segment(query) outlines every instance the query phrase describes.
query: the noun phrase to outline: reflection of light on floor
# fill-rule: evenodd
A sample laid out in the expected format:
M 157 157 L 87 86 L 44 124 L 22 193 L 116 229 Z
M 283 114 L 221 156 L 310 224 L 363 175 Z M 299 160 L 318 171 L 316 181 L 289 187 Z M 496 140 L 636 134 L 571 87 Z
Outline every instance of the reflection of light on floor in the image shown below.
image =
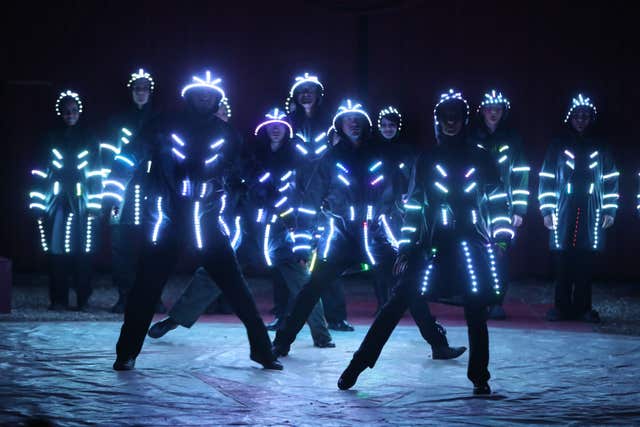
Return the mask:
M 415 326 L 401 326 L 394 332 L 374 370 L 366 369 L 353 391 L 343 392 L 336 389 L 337 379 L 366 332 L 366 327 L 357 327 L 356 332 L 334 332 L 335 349 L 315 349 L 307 329 L 301 332 L 288 357 L 281 359 L 286 369 L 281 372 L 265 371 L 249 360 L 249 349 L 244 329 L 238 325 L 209 323 L 197 324 L 192 329 L 179 328 L 158 341 L 147 338 L 135 372 L 117 373 L 111 370 L 115 344 L 121 324 L 117 322 L 51 322 L 47 323 L 0 323 L 0 333 L 3 337 L 3 362 L 0 366 L 0 419 L 15 423 L 38 407 L 38 414 L 48 414 L 68 424 L 76 423 L 165 425 L 198 424 L 210 425 L 235 423 L 279 425 L 283 424 L 342 425 L 413 424 L 418 419 L 437 425 L 448 425 L 472 422 L 493 425 L 527 424 L 546 420 L 564 424 L 576 422 L 620 423 L 624 414 L 624 424 L 640 423 L 637 405 L 640 395 L 636 373 L 640 339 L 632 337 L 539 330 L 490 329 L 492 384 L 495 393 L 490 404 L 471 398 L 471 385 L 466 378 L 467 353 L 455 361 L 434 361 Z M 452 345 L 467 345 L 466 327 L 449 327 L 447 337 Z

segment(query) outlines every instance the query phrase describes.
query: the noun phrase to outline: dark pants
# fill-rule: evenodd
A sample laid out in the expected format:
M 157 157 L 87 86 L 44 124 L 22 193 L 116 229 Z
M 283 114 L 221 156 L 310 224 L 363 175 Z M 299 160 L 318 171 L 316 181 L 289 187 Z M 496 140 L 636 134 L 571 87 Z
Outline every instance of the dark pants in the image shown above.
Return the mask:
M 154 313 L 155 305 L 176 262 L 179 249 L 177 240 L 165 240 L 157 245 L 146 243 L 143 247 L 135 283 L 129 295 L 125 311 L 124 321 L 116 348 L 118 357 L 124 359 L 138 356 L 140 352 Z M 199 257 L 199 262 L 221 290 L 236 314 L 244 324 L 247 332 L 251 350 L 250 358 L 257 361 L 269 361 L 273 360 L 268 333 L 258 312 L 254 299 L 240 270 L 236 257 L 226 237 L 216 230 L 215 235 L 209 234 L 212 246 L 205 248 Z
M 324 305 L 324 315 L 329 323 L 339 323 L 347 320 L 346 301 L 343 280 L 338 277 L 327 284 L 321 293 L 321 297 Z
M 125 300 L 134 283 L 137 263 L 139 255 L 141 234 L 139 228 L 133 225 L 117 224 L 110 225 L 111 239 L 112 275 L 114 284 L 118 290 L 119 298 Z
M 309 283 L 297 295 L 294 306 L 286 320 L 284 328 L 277 332 L 274 344 L 281 346 L 287 346 L 292 344 L 305 321 L 320 298 L 322 291 L 353 263 L 349 258 L 336 257 L 332 260 L 318 263 Z M 448 344 L 443 328 L 435 322 L 435 318 L 431 314 L 428 306 L 425 301 L 414 298 L 408 307 L 423 337 L 432 347 L 447 346 Z M 406 306 L 402 313 L 406 310 Z
M 86 305 L 92 292 L 90 278 L 91 280 L 92 264 L 91 266 L 92 257 L 88 254 L 51 254 L 49 257 L 49 288 L 50 300 L 52 304 L 61 304 L 68 307 L 69 278 L 71 279 L 72 287 L 76 292 L 78 306 L 82 306 Z
M 373 368 L 387 340 L 408 308 L 412 310 L 417 301 L 427 305 L 419 299 L 418 290 L 419 285 L 415 275 L 404 275 L 394 289 L 390 299 L 375 319 L 359 349 L 354 353 L 353 362 L 358 365 L 363 367 L 367 366 Z M 491 377 L 488 370 L 489 356 L 489 349 L 488 332 L 486 320 L 486 307 L 482 306 L 474 307 L 469 306 L 464 308 L 465 318 L 467 322 L 470 352 L 467 376 L 474 383 L 486 382 Z
M 291 295 L 284 279 L 281 274 L 277 274 L 277 270 L 271 269 L 270 273 L 273 289 L 273 305 L 274 303 L 273 313 L 276 318 L 283 318 L 287 313 L 288 307 L 290 307 L 293 302 L 293 295 Z
M 570 249 L 568 250 L 558 251 L 554 253 L 555 272 L 555 306 L 557 310 L 566 315 L 572 317 L 579 317 L 592 310 L 592 287 L 593 265 L 596 259 L 595 252 L 587 250 Z

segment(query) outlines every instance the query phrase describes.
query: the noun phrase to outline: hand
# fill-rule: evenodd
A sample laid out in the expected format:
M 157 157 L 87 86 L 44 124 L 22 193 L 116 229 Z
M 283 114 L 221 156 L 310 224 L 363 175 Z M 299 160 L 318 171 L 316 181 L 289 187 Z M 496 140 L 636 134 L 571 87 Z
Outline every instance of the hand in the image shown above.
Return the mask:
M 547 229 L 552 230 L 554 229 L 554 222 L 552 216 L 553 215 L 547 215 L 543 218 L 544 224 L 544 225 Z
M 514 228 L 517 228 L 521 226 L 523 222 L 523 218 L 519 215 L 514 214 L 512 218 L 512 224 Z
M 602 228 L 605 229 L 609 228 L 610 227 L 614 224 L 614 219 L 612 216 L 608 215 L 604 215 L 603 217 L 602 224 Z
M 393 275 L 395 276 L 399 276 L 406 271 L 406 270 L 408 263 L 408 258 L 406 255 L 402 254 L 396 258 L 393 269 Z

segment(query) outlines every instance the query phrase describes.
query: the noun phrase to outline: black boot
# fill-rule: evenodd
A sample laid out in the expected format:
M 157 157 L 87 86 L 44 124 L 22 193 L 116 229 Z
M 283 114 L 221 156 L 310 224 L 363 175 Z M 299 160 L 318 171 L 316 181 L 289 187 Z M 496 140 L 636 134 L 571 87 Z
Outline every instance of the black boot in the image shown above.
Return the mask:
M 276 340 L 275 339 L 272 345 L 272 353 L 273 353 L 275 357 L 286 357 L 288 354 L 290 350 L 290 345 L 287 345 L 280 343 Z
M 476 383 L 474 384 L 473 393 L 475 395 L 490 395 L 491 393 L 491 389 L 488 383 L 487 382 L 484 382 L 480 383 Z
M 148 332 L 148 336 L 152 338 L 159 338 L 163 336 L 170 331 L 175 329 L 180 325 L 168 316 L 167 318 L 155 323 L 156 324 L 152 325 Z
M 328 329 L 339 331 L 354 331 L 354 327 L 346 320 L 342 320 L 337 322 L 332 322 L 328 324 Z
M 250 358 L 251 360 L 262 365 L 264 369 L 271 370 L 283 370 L 283 365 L 277 360 L 277 356 L 273 355 L 272 357 L 259 357 L 251 353 Z
M 113 369 L 117 371 L 129 371 L 134 369 L 136 359 L 132 357 L 130 358 L 123 358 L 117 357 L 117 358 L 113 365 Z
M 448 345 L 444 345 L 442 346 L 432 347 L 432 360 L 444 360 L 455 359 L 461 355 L 465 352 L 467 348 L 463 346 L 459 347 L 451 347 Z
M 335 348 L 336 346 L 334 342 L 330 339 L 329 340 L 323 341 L 317 340 L 319 341 L 314 341 L 314 347 L 323 348 Z
M 341 375 L 338 381 L 338 388 L 341 390 L 347 390 L 353 387 L 356 383 L 359 375 L 363 372 L 366 367 L 360 363 L 356 363 L 353 359 Z

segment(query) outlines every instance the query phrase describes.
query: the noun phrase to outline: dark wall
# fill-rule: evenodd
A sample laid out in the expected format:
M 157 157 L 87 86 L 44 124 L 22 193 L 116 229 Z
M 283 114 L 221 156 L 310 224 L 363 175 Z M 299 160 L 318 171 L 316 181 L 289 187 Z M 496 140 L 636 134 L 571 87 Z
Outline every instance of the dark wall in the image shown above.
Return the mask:
M 616 279 L 631 280 L 640 277 L 634 265 L 640 221 L 635 214 L 637 179 L 640 162 L 633 108 L 637 103 L 638 48 L 631 13 L 622 6 L 611 2 L 596 8 L 577 2 L 527 4 L 453 1 L 437 6 L 421 1 L 362 0 L 332 1 L 269 2 L 257 7 L 251 2 L 240 1 L 222 7 L 216 2 L 70 2 L 36 8 L 25 4 L 9 16 L 3 29 L 6 58 L 2 79 L 4 145 L 3 149 L 0 253 L 13 257 L 19 270 L 28 270 L 42 266 L 30 222 L 24 213 L 27 173 L 39 151 L 38 136 L 54 121 L 53 104 L 58 91 L 69 86 L 81 93 L 86 104 L 82 120 L 97 127 L 128 98 L 123 85 L 131 71 L 141 66 L 152 70 L 157 82 L 156 101 L 169 109 L 179 105 L 178 88 L 194 74 L 208 68 L 221 76 L 233 108 L 233 122 L 247 137 L 266 109 L 283 101 L 293 76 L 309 70 L 318 73 L 327 88 L 327 103 L 334 108 L 342 97 L 358 97 L 367 103 L 373 115 L 382 104 L 397 104 L 405 114 L 408 138 L 418 146 L 432 144 L 432 107 L 437 94 L 451 86 L 462 89 L 473 105 L 489 87 L 498 87 L 511 98 L 515 120 L 524 135 L 533 168 L 538 169 L 548 140 L 561 124 L 568 100 L 578 90 L 590 93 L 601 111 L 600 125 L 606 131 L 622 172 L 622 209 L 610 237 L 603 273 Z M 549 270 L 546 234 L 534 202 L 513 255 L 517 275 L 546 275 Z

